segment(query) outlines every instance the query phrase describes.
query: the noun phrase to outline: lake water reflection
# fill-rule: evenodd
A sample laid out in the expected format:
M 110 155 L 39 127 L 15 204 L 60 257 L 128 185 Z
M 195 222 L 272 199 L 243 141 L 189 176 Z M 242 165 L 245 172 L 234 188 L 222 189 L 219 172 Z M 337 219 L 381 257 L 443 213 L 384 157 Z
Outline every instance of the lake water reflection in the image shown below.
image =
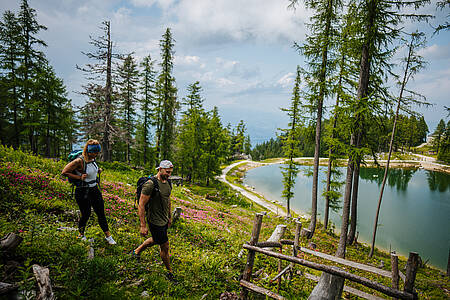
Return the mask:
M 407 256 L 410 251 L 418 252 L 424 261 L 443 270 L 446 270 L 450 244 L 450 175 L 421 169 L 391 169 L 385 189 L 380 214 L 376 246 L 387 250 L 391 249 L 402 255 Z M 385 169 L 369 168 L 362 168 L 360 174 L 358 217 L 357 231 L 359 231 L 359 242 L 371 243 L 374 218 L 380 189 Z M 252 169 L 247 172 L 244 183 L 254 187 L 269 199 L 286 203 L 281 197 L 283 186 L 279 163 Z M 300 213 L 310 213 L 311 208 L 312 178 L 308 175 L 313 168 L 302 165 L 294 187 L 294 199 L 290 201 L 292 209 Z M 337 212 L 330 211 L 330 220 L 335 224 L 336 229 L 340 229 L 341 221 L 341 210 Z M 326 167 L 320 167 L 319 182 L 319 194 L 323 191 L 326 177 Z M 324 198 L 319 196 L 318 205 L 319 218 L 323 218 Z M 342 168 L 342 180 L 344 180 L 346 168 Z

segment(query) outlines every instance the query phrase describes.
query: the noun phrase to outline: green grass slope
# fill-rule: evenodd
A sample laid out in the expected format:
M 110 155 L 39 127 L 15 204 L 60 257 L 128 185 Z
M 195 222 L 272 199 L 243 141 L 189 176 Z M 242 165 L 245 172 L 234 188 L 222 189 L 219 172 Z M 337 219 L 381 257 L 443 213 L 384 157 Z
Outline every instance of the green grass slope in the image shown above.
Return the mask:
M 110 230 L 118 244 L 114 246 L 107 245 L 93 212 L 85 235 L 93 242 L 80 241 L 78 232 L 66 229 L 77 227 L 78 209 L 71 192 L 71 185 L 59 175 L 65 163 L 41 158 L 0 146 L 0 237 L 14 231 L 24 239 L 14 253 L 2 253 L 0 264 L 0 282 L 18 283 L 22 294 L 31 297 L 36 285 L 31 266 L 35 264 L 48 267 L 55 295 L 60 299 L 199 299 L 218 299 L 221 293 L 227 291 L 239 294 L 239 278 L 245 265 L 246 255 L 238 256 L 243 244 L 250 239 L 250 234 L 255 213 L 263 210 L 221 184 L 215 182 L 213 187 L 174 186 L 172 207 L 181 207 L 183 211 L 181 217 L 169 230 L 171 262 L 179 284 L 175 285 L 164 279 L 165 269 L 161 261 L 157 247 L 148 248 L 142 255 L 140 261 L 131 258 L 128 253 L 144 240 L 139 234 L 137 210 L 134 206 L 135 183 L 144 172 L 134 170 L 121 163 L 99 163 L 103 169 L 101 186 Z M 450 287 L 448 278 L 440 276 L 439 271 L 426 266 L 419 270 L 416 281 L 419 297 L 425 299 L 448 298 Z M 298 266 L 292 280 L 282 280 L 279 294 L 291 299 L 306 299 L 316 283 L 300 275 L 304 271 L 320 276 L 320 273 Z M 257 255 L 254 271 L 262 270 L 255 283 L 277 292 L 277 285 L 269 281 L 277 274 L 278 260 Z M 380 260 L 384 261 L 386 270 L 390 269 L 390 260 L 387 254 L 380 252 L 372 259 L 367 259 L 368 249 L 359 244 L 348 248 L 347 258 L 377 266 Z M 267 239 L 277 224 L 286 224 L 288 228 L 284 238 L 292 239 L 295 231 L 293 222 L 284 220 L 272 214 L 264 217 L 260 240 Z M 317 250 L 333 254 L 337 244 L 337 237 L 319 227 L 313 241 L 317 246 Z M 390 286 L 389 279 L 363 274 L 368 277 Z M 88 259 L 88 252 L 92 243 L 95 255 L 93 259 Z M 302 253 L 300 257 L 318 261 L 313 257 Z M 292 250 L 285 246 L 284 253 L 289 255 Z M 357 298 L 344 292 L 345 298 L 353 299 Z M 400 269 L 404 268 L 405 260 L 400 260 Z M 374 292 L 359 286 L 363 291 Z M 302 245 L 307 247 L 306 241 L 302 241 Z

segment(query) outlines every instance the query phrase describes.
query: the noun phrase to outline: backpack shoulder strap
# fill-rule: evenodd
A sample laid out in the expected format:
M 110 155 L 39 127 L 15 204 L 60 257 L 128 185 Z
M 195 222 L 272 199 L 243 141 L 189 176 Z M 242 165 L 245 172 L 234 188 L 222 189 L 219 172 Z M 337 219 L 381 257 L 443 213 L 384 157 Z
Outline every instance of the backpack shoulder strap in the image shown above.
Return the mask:
M 86 173 L 86 169 L 87 165 L 85 160 L 83 156 L 84 155 L 79 155 L 80 160 L 81 159 L 83 166 L 83 173 Z
M 158 193 L 159 193 L 159 186 L 157 178 L 155 176 L 151 176 L 149 179 L 153 182 L 153 190 L 151 195 L 152 197 Z
M 98 166 L 96 162 L 95 157 L 94 160 L 91 162 L 89 163 L 93 163 L 92 164 L 98 171 Z

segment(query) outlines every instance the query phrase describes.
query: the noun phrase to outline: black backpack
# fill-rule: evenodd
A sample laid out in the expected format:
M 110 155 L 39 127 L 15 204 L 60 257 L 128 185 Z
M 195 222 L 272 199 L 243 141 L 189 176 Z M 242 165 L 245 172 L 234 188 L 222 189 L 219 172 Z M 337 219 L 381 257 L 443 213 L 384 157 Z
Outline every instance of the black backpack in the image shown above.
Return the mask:
M 154 198 L 157 195 L 159 198 L 159 187 L 157 178 L 155 176 L 149 175 L 151 176 L 147 176 L 139 178 L 137 182 L 136 197 L 134 206 L 136 209 L 136 204 L 139 205 L 139 201 L 141 194 L 143 185 L 149 180 L 152 180 L 154 188 L 153 189 L 150 198 Z M 171 189 L 172 189 L 172 185 L 171 180 L 168 179 L 168 182 Z M 149 203 L 147 202 L 145 209 L 147 212 Z
M 73 150 L 68 156 L 68 161 L 70 162 L 78 158 L 81 158 L 83 162 L 83 174 L 86 173 L 87 164 L 92 163 L 98 171 L 98 166 L 96 163 L 95 159 L 91 162 L 87 163 L 84 158 L 82 154 L 83 150 Z M 84 182 L 80 179 L 75 179 L 68 177 L 68 182 L 72 185 L 72 189 L 71 196 L 73 197 L 75 187 L 80 187 L 85 186 L 83 185 L 88 183 Z M 99 190 L 100 188 L 100 176 L 98 173 L 96 180 L 96 181 L 99 186 Z

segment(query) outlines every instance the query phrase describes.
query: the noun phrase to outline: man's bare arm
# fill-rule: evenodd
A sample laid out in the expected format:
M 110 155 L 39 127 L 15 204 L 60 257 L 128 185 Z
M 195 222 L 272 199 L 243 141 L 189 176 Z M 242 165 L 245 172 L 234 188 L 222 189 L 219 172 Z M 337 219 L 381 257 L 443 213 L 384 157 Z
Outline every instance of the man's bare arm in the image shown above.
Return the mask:
M 141 194 L 139 201 L 138 212 L 140 223 L 140 233 L 145 236 L 148 234 L 148 230 L 146 225 L 145 214 L 145 207 L 148 202 L 150 198 L 150 196 L 148 195 Z

